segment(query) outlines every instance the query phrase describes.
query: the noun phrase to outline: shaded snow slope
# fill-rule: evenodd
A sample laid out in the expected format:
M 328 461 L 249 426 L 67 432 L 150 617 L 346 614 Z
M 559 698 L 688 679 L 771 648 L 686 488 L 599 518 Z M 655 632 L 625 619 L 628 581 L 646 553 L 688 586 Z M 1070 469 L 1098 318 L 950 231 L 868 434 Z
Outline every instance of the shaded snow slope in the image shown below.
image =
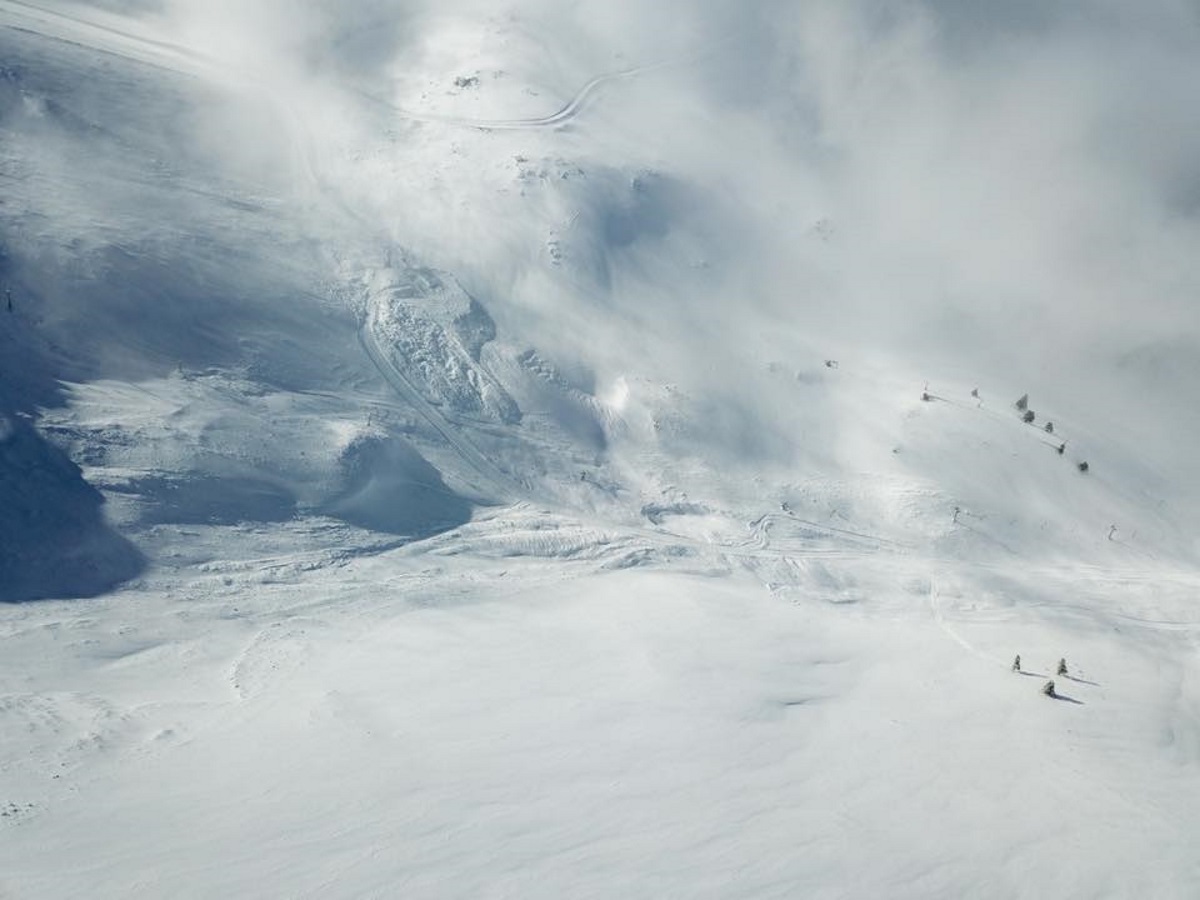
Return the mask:
M 1171 3 L 1150 3 L 1134 23 L 1114 6 L 1091 22 L 980 6 L 689 2 L 667 13 L 642 3 L 239 3 L 0 0 L 0 766 L 0 896 L 664 897 L 1193 897 L 1200 889 L 1200 679 L 1200 474 L 1194 453 L 1200 332 L 1191 118 L 1195 42 Z M 1065 655 L 1055 700 L 1039 690 Z M 1141 72 L 1136 87 L 1110 82 L 1113 70 Z
M 120 22 L 97 10 L 7 4 L 6 152 L 15 176 L 6 212 L 6 271 L 36 356 L 11 365 L 75 383 L 67 408 L 46 418 L 50 434 L 123 502 L 121 514 L 134 523 L 274 521 L 318 512 L 414 537 L 463 520 L 471 504 L 521 501 L 604 511 L 622 521 L 678 496 L 752 519 L 809 492 L 825 517 L 926 550 L 1012 554 L 1034 528 L 1039 553 L 1089 556 L 1114 525 L 1134 553 L 1192 559 L 1195 519 L 1175 453 L 1103 416 L 1105 381 L 1090 399 L 1080 385 L 951 366 L 944 352 L 916 358 L 874 341 L 867 328 L 858 348 L 826 320 L 828 277 L 854 243 L 823 218 L 803 236 L 794 256 L 812 265 L 808 283 L 768 286 L 728 235 L 758 229 L 740 172 L 713 174 L 714 161 L 681 154 L 672 137 L 635 142 L 622 110 L 672 99 L 660 128 L 695 123 L 680 81 L 705 70 L 705 58 L 664 52 L 663 66 L 613 68 L 620 78 L 577 77 L 578 94 L 561 115 L 423 119 L 405 102 L 385 107 L 362 99 L 352 77 L 320 86 L 269 61 L 223 58 L 235 45 L 169 41 L 148 18 Z M 471 92 L 503 109 L 514 101 L 482 77 L 440 74 L 450 92 Z M 1009 403 L 1032 389 L 1040 418 L 1058 420 L 1053 435 L 1020 426 Z M 511 41 L 515 60 L 543 38 L 531 21 L 486 25 Z M 427 39 L 469 56 L 476 44 L 449 41 L 455 18 L 429 19 Z M 928 378 L 935 401 L 914 404 Z M 213 139 L 221 132 L 240 135 L 239 147 Z M 1071 466 L 1090 465 L 1086 482 Z
M 143 557 L 129 540 L 115 531 L 104 518 L 102 493 L 85 481 L 80 470 L 64 453 L 41 437 L 27 421 L 0 412 L 0 503 L 5 511 L 0 521 L 0 541 L 4 549 L 0 561 L 0 581 L 6 601 L 36 600 L 52 597 L 92 597 L 108 591 L 141 572 Z

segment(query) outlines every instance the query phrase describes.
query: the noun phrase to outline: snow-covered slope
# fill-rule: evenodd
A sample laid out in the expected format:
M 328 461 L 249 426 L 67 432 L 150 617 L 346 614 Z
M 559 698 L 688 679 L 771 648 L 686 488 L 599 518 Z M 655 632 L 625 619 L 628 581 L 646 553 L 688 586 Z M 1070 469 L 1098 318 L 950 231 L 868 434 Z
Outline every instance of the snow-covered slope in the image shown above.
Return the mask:
M 0 280 L 12 307 L 0 312 L 0 896 L 254 896 L 1191 897 L 1200 889 L 1200 728 L 1197 360 L 1194 157 L 1127 136 L 1155 96 L 1155 125 L 1185 145 L 1196 41 L 1165 2 L 1131 25 L 1117 6 L 1090 24 L 1014 10 L 1003 22 L 935 1 L 877 16 L 870 5 L 689 3 L 669 15 L 634 4 L 239 4 L 0 1 Z M 1113 57 L 1144 65 L 1137 88 L 1106 92 Z M 1038 692 L 1065 655 L 1056 702 Z

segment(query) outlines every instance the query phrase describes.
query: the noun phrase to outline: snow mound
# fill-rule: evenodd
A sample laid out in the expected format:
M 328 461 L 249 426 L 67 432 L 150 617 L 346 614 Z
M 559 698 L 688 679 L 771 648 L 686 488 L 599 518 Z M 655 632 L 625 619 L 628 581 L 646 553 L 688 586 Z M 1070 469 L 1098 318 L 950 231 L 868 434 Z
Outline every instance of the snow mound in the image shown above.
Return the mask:
M 461 525 L 471 519 L 472 505 L 446 486 L 439 472 L 404 440 L 379 434 L 365 434 L 357 437 L 343 450 L 340 459 L 344 488 L 337 497 L 323 507 L 322 512 L 363 528 L 414 537 L 425 537 Z

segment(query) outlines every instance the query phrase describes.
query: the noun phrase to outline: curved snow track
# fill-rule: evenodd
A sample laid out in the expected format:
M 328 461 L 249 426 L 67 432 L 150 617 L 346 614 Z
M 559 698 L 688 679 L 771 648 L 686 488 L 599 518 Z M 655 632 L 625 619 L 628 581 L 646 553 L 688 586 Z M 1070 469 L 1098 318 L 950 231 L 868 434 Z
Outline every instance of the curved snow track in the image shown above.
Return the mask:
M 409 121 L 442 124 L 482 130 L 526 130 L 551 129 L 564 126 L 575 120 L 600 88 L 608 84 L 637 77 L 673 64 L 672 62 L 659 62 L 595 76 L 585 83 L 568 102 L 555 112 L 547 116 L 504 119 L 480 119 L 419 112 L 394 105 L 373 95 L 363 93 L 359 95 L 371 102 L 385 108 L 401 118 Z
M 263 77 L 250 70 L 234 68 L 232 64 L 184 46 L 95 20 L 19 0 L 0 0 L 0 24 L 52 39 L 74 44 L 175 72 L 229 82 L 264 82 Z M 358 96 L 408 121 L 434 123 L 483 130 L 551 129 L 562 126 L 576 119 L 599 89 L 608 84 L 633 78 L 675 64 L 675 61 L 663 61 L 597 75 L 589 80 L 557 111 L 542 117 L 495 119 L 479 119 L 424 113 L 399 107 L 366 92 L 358 92 Z

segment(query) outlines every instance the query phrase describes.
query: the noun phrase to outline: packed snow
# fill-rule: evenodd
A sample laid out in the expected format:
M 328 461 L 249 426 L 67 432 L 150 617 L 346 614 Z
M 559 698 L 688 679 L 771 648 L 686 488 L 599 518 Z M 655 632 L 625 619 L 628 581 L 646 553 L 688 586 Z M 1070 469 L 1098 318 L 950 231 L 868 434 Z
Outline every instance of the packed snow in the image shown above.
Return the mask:
M 731 898 L 1194 897 L 1200 895 L 1200 440 L 1200 169 L 1192 86 L 1200 76 L 1200 21 L 1170 0 L 1078 10 L 1043 4 L 687 1 L 668 10 L 637 2 L 269 2 L 0 0 L 0 893 L 0 897 L 712 897 Z

